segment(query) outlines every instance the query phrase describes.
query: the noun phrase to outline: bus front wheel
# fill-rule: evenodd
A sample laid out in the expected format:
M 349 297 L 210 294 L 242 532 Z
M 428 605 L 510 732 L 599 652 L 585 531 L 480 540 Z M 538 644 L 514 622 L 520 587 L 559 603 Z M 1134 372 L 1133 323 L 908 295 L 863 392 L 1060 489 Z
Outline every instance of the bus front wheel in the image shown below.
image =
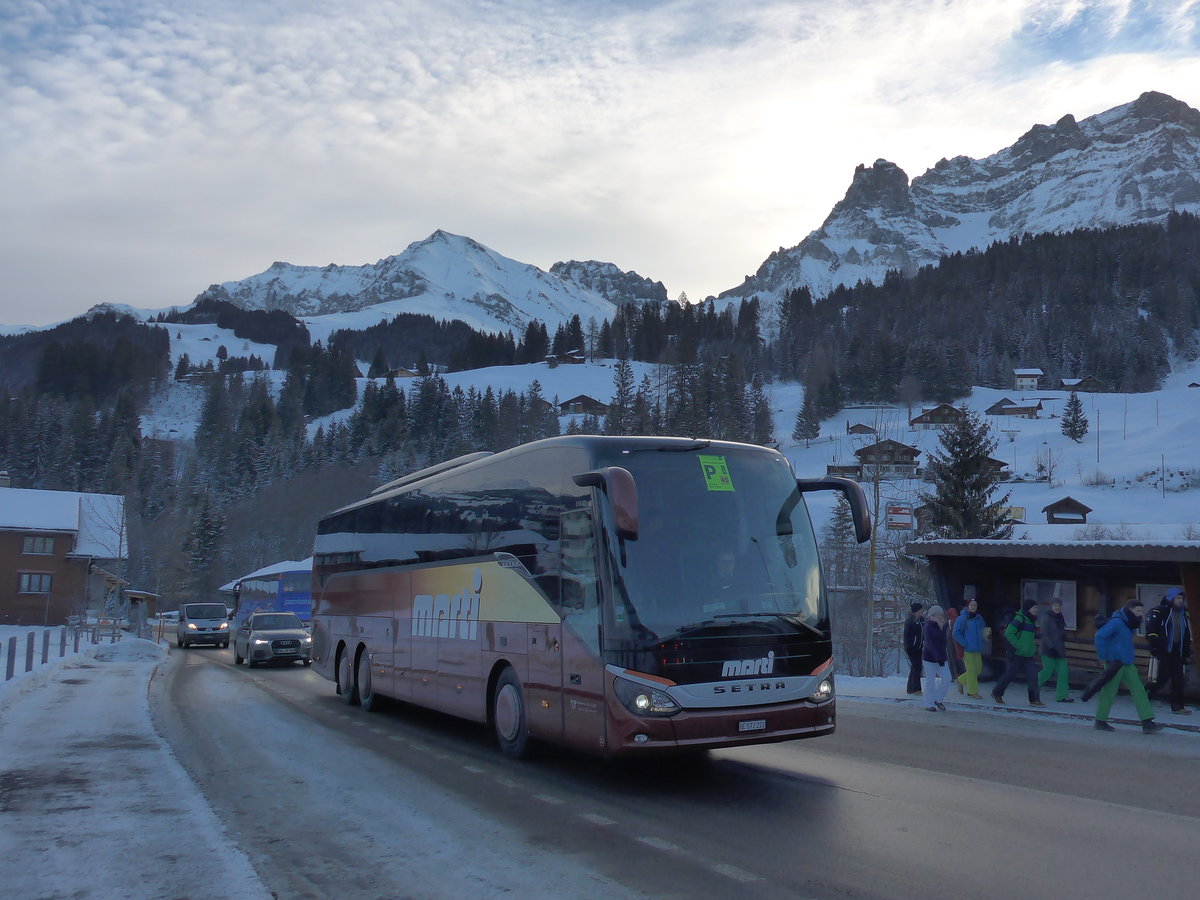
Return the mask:
M 364 649 L 359 655 L 357 670 L 357 682 L 360 707 L 367 711 L 376 710 L 379 706 L 379 696 L 373 691 L 371 667 L 368 652 Z
M 351 653 L 348 649 L 343 649 L 339 656 L 337 671 L 337 693 L 347 705 L 353 705 L 358 699 L 356 690 L 354 666 Z
M 528 742 L 525 707 L 521 685 L 514 671 L 510 668 L 506 668 L 497 680 L 492 699 L 492 717 L 495 736 L 503 753 L 514 758 L 520 758 L 525 754 Z

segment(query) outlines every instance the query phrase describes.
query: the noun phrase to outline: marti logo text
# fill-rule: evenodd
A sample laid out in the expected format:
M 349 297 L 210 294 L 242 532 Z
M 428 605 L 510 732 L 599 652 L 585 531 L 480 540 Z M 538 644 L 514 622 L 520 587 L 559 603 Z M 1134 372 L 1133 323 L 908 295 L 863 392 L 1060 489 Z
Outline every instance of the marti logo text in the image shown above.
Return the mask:
M 476 640 L 478 636 L 478 624 L 482 583 L 482 569 L 475 568 L 472 588 L 453 594 L 419 594 L 414 596 L 411 634 L 415 636 L 470 640 Z

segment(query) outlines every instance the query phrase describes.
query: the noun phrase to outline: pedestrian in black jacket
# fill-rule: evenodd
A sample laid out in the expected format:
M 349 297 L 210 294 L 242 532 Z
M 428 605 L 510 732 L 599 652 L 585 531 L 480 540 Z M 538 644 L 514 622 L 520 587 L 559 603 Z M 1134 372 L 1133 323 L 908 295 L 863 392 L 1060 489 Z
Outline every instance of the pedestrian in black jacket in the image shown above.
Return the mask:
M 1065 652 L 1065 619 L 1061 612 L 1062 602 L 1056 598 L 1051 601 L 1050 608 L 1042 613 L 1039 623 L 1041 633 L 1040 644 L 1042 659 L 1042 667 L 1038 676 L 1039 688 L 1053 677 L 1056 682 L 1056 702 L 1074 702 L 1069 695 L 1069 670 Z
M 1173 588 L 1168 591 L 1161 604 L 1146 617 L 1146 637 L 1158 665 L 1158 675 L 1150 690 L 1152 698 L 1169 687 L 1172 711 L 1177 714 L 1190 714 L 1191 710 L 1184 704 L 1183 696 L 1184 682 L 1184 667 L 1190 660 L 1192 649 L 1192 634 L 1187 612 L 1186 596 L 1182 588 Z
M 924 606 L 918 602 L 913 602 L 910 609 L 910 613 L 905 622 L 903 637 L 904 650 L 910 662 L 910 668 L 907 684 L 907 694 L 920 694 L 923 669 L 922 655 L 924 618 L 921 614 Z

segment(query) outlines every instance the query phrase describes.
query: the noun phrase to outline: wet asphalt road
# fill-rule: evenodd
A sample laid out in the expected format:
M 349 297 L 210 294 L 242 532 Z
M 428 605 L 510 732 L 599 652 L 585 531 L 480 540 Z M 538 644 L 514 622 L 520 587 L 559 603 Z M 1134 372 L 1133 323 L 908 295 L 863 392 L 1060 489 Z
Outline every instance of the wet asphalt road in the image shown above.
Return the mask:
M 340 703 L 331 685 L 310 670 L 233 667 L 231 651 L 200 649 L 178 654 L 152 696 L 157 724 L 269 887 L 281 897 L 491 896 L 820 897 L 916 898 L 1194 896 L 1195 879 L 1185 864 L 1200 846 L 1200 735 L 1097 734 L 1087 722 L 956 709 L 932 715 L 914 704 L 841 701 L 837 734 L 827 738 L 715 752 L 702 761 L 608 763 L 548 748 L 531 760 L 511 762 L 488 745 L 482 727 L 396 704 L 370 714 Z

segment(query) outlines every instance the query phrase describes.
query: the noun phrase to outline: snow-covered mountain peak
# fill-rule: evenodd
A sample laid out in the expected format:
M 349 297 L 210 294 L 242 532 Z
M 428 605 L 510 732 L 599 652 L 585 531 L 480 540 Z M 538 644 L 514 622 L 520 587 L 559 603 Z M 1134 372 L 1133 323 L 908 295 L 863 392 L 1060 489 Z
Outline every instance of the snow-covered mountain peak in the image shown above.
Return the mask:
M 1052 125 L 1036 124 L 1010 146 L 980 160 L 959 156 L 942 160 L 912 182 L 898 166 L 885 160 L 858 166 L 844 198 L 836 204 L 823 224 L 795 247 L 774 252 L 742 285 L 719 295 L 729 302 L 753 296 L 771 300 L 803 285 L 819 298 L 840 284 L 881 280 L 890 268 L 908 273 L 947 254 L 977 248 L 1024 233 L 1061 232 L 1083 227 L 1108 227 L 1163 220 L 1172 210 L 1200 213 L 1200 111 L 1163 93 L 1147 92 L 1133 101 L 1079 121 L 1067 113 Z
M 635 274 L 624 272 L 611 263 L 558 263 L 551 272 L 513 260 L 470 238 L 438 229 L 423 240 L 412 242 L 402 253 L 362 266 L 298 266 L 277 261 L 259 275 L 210 287 L 202 296 L 225 300 L 247 309 L 282 309 L 300 317 L 338 316 L 338 326 L 353 328 L 377 323 L 381 317 L 403 313 L 427 314 L 439 319 L 459 319 L 478 329 L 492 332 L 521 331 L 535 318 L 553 329 L 578 314 L 582 320 L 612 318 L 618 303 L 665 298 L 665 287 Z

